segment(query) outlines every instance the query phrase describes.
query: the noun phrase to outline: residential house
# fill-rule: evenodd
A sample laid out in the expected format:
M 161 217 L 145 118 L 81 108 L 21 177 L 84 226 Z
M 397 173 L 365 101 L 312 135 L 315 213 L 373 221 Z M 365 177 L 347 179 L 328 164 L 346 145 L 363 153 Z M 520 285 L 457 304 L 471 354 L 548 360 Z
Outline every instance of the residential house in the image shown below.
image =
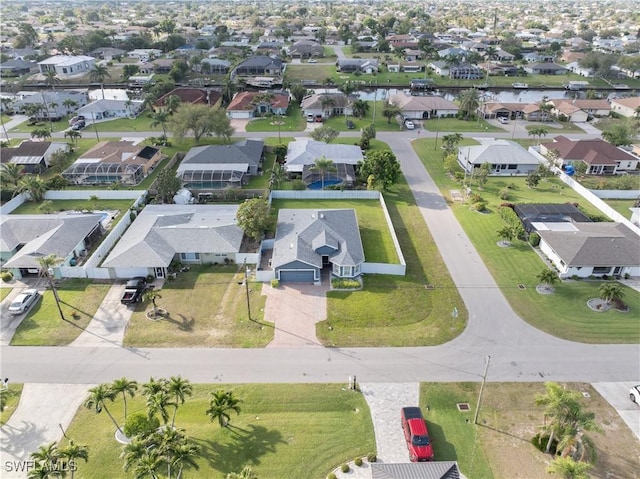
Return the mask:
M 282 283 L 320 283 L 323 270 L 329 272 L 333 277 L 354 279 L 360 277 L 365 258 L 355 210 L 351 209 L 318 210 L 313 209 L 279 209 L 272 259 L 272 266 L 275 272 L 275 277 Z
M 449 68 L 449 78 L 454 79 L 464 79 L 469 80 L 482 79 L 485 75 L 483 71 L 477 66 L 468 64 L 455 65 L 457 66 L 451 65 Z
M 527 73 L 535 75 L 566 75 L 569 71 L 567 68 L 551 62 L 536 62 L 526 65 L 524 68 Z
M 476 111 L 479 116 L 486 119 L 504 118 L 513 119 L 525 117 L 527 108 L 532 105 L 537 107 L 537 111 L 540 108 L 535 104 L 500 102 L 486 102 L 479 105 Z
M 582 52 L 573 51 L 569 49 L 565 49 L 560 57 L 559 56 L 559 61 L 566 63 L 578 62 L 584 58 L 586 54 Z
M 379 70 L 378 60 L 374 59 L 365 59 L 343 58 L 337 60 L 337 71 L 344 73 L 355 73 L 357 72 L 367 74 L 377 73 Z
M 334 165 L 345 164 L 355 166 L 364 159 L 362 151 L 357 145 L 331 144 L 304 138 L 289 142 L 284 167 L 288 174 L 303 174 L 305 166 L 313 166 L 316 160 L 323 157 L 332 161 Z M 348 181 L 347 177 L 342 180 Z
M 522 55 L 522 59 L 528 63 L 550 63 L 554 61 L 554 55 L 538 52 L 530 52 Z
M 302 99 L 301 108 L 305 116 L 328 118 L 332 116 L 349 115 L 353 115 L 352 106 L 352 101 L 346 94 L 340 93 L 316 93 Z
M 273 76 L 280 77 L 283 73 L 286 64 L 278 58 L 274 58 L 267 56 L 252 56 L 239 64 L 231 73 L 232 78 L 239 76 Z
M 66 151 L 69 144 L 61 142 L 39 141 L 33 141 L 25 140 L 19 146 L 12 148 L 8 147 L 0 149 L 0 161 L 3 165 L 4 163 L 22 165 L 24 173 L 39 173 L 44 171 L 49 167 L 52 156 L 59 151 Z
M 166 74 L 170 73 L 173 66 L 176 61 L 175 59 L 169 59 L 161 58 L 152 61 L 147 67 L 152 68 L 152 72 L 158 74 Z
M 141 145 L 128 141 L 102 141 L 81 156 L 61 174 L 71 185 L 100 185 L 116 183 L 127 186 L 138 185 L 148 174 L 152 172 L 164 157 L 159 148 Z
M 406 73 L 418 73 L 424 71 L 424 64 L 416 62 L 396 62 L 392 63 L 387 63 L 387 70 L 392 73 L 397 73 L 401 72 Z
M 177 87 L 159 98 L 153 103 L 152 108 L 154 112 L 165 111 L 168 98 L 172 96 L 177 96 L 182 104 L 192 104 L 190 105 L 200 104 L 207 105 L 217 109 L 221 105 L 222 97 L 221 93 L 217 90 L 205 89 L 189 87 Z
M 135 49 L 127 53 L 128 57 L 137 59 L 142 62 L 146 63 L 153 59 L 160 57 L 162 54 L 162 50 L 156 49 Z
M 405 48 L 404 53 L 405 57 L 404 58 L 406 62 L 415 62 L 423 59 L 423 52 L 420 50 L 408 48 Z
M 611 100 L 610 107 L 611 105 L 611 111 L 617 114 L 627 118 L 640 118 L 640 96 L 634 96 L 636 97 L 622 98 L 618 98 Z
M 465 175 L 473 175 L 474 171 L 479 168 L 484 164 L 492 165 L 488 175 L 495 176 L 525 176 L 534 171 L 538 168 L 540 164 L 537 158 L 530 153 L 523 147 L 515 142 L 501 139 L 482 139 L 480 145 L 468 146 L 459 148 L 457 157 L 459 166 L 465 171 Z
M 552 151 L 556 152 L 563 165 L 567 165 L 577 162 L 584 162 L 587 166 L 586 174 L 599 175 L 614 174 L 626 171 L 638 170 L 639 158 L 601 139 L 571 140 L 563 136 L 557 136 L 551 142 L 541 143 L 540 148 L 541 154 L 546 155 Z
M 75 56 L 63 55 L 57 55 L 37 63 L 41 74 L 44 74 L 48 71 L 54 71 L 61 77 L 66 77 L 85 74 L 89 72 L 94 68 L 95 60 L 93 57 L 82 55 Z
M 529 233 L 535 232 L 537 227 L 542 223 L 558 223 L 587 222 L 592 221 L 573 203 L 566 202 L 561 204 L 555 203 L 518 203 L 512 208 L 520 220 L 526 232 Z
M 147 205 L 139 214 L 108 255 L 100 266 L 111 269 L 113 277 L 126 278 L 151 275 L 158 278 L 166 278 L 170 264 L 175 261 L 191 264 L 222 264 L 228 261 L 235 261 L 236 254 L 240 252 L 244 232 L 237 224 L 237 215 L 238 205 Z
M 3 269 L 11 271 L 16 279 L 28 277 L 34 278 L 39 276 L 41 268 L 38 260 L 51 254 L 63 259 L 60 263 L 53 268 L 55 277 L 60 277 L 59 267 L 64 266 L 74 266 L 83 258 L 87 256 L 87 251 L 94 245 L 98 243 L 104 232 L 101 222 L 103 216 L 100 212 L 95 214 L 77 213 L 62 213 L 58 214 L 26 215 L 13 214 L 0 216 L 0 262 Z
M 231 62 L 222 59 L 214 58 L 204 58 L 200 63 L 200 72 L 207 74 L 211 74 L 218 75 L 227 74 L 231 65 Z M 209 67 L 203 67 L 206 63 Z
M 39 120 L 48 120 L 49 116 L 53 120 L 57 120 L 68 114 L 72 111 L 87 104 L 88 100 L 88 96 L 87 91 L 67 90 L 62 91 L 53 91 L 25 92 L 13 102 L 13 108 L 16 113 L 24 114 L 27 110 L 27 105 L 33 104 L 41 106 L 39 112 L 32 116 Z
M 602 117 L 609 116 L 611 109 L 609 102 L 603 99 L 599 100 L 584 100 L 554 99 L 548 101 L 554 106 L 550 113 L 554 116 L 560 118 L 564 117 L 567 121 L 575 123 L 585 122 L 595 117 Z
M 573 222 L 569 223 L 540 223 L 536 225 L 536 231 L 540 237 L 540 250 L 554 265 L 558 269 L 560 278 L 570 278 L 576 276 L 582 278 L 608 276 L 620 277 L 626 274 L 633 276 L 640 276 L 640 248 L 638 248 L 638 235 L 621 223 L 613 222 Z
M 280 92 L 274 93 L 268 93 L 243 91 L 236 93 L 226 110 L 228 118 L 237 119 L 247 119 L 271 114 L 283 116 L 286 115 L 289 106 L 290 98 L 288 94 Z
M 459 110 L 458 106 L 454 103 L 439 96 L 434 95 L 422 96 L 417 96 L 407 95 L 403 93 L 398 93 L 390 97 L 389 102 L 400 108 L 402 115 L 407 119 L 424 119 L 455 116 Z
M 456 47 L 450 47 L 437 51 L 439 57 L 444 59 L 448 57 L 456 57 L 464 59 L 470 52 L 462 48 Z
M 0 64 L 0 76 L 5 77 L 18 76 L 26 74 L 34 73 L 38 71 L 38 66 L 36 62 L 27 61 L 19 59 L 10 59 Z
M 371 468 L 371 479 L 444 479 L 460 479 L 464 477 L 460 471 L 456 462 L 452 461 L 431 461 L 433 462 L 399 463 L 386 463 L 378 462 L 370 464 Z
M 101 47 L 95 49 L 88 54 L 97 59 L 109 61 L 125 56 L 127 54 L 126 50 L 110 47 Z
M 93 122 L 111 120 L 121 118 L 127 118 L 136 117 L 143 109 L 144 102 L 140 100 L 123 100 L 101 99 L 84 106 L 76 110 L 76 114 L 85 116 L 86 119 Z
M 315 58 L 324 56 L 323 46 L 319 43 L 315 41 L 307 40 L 296 41 L 290 48 L 289 46 L 287 54 L 293 58 Z
M 511 64 L 488 62 L 480 63 L 479 67 L 486 71 L 489 76 L 510 76 L 508 77 L 518 76 L 520 70 L 515 65 Z
M 428 67 L 433 70 L 436 74 L 444 77 L 448 77 L 449 75 L 449 65 L 447 62 L 443 61 L 433 61 L 429 63 Z
M 246 184 L 252 176 L 258 175 L 261 171 L 264 155 L 264 144 L 262 140 L 246 139 L 232 145 L 216 145 L 200 146 L 191 148 L 178 167 L 176 175 L 182 182 L 182 187 L 191 190 L 214 190 L 229 187 L 240 187 Z
M 574 61 L 566 64 L 566 66 L 570 71 L 574 73 L 591 79 L 594 75 L 594 69 L 586 67 L 582 67 L 578 61 Z

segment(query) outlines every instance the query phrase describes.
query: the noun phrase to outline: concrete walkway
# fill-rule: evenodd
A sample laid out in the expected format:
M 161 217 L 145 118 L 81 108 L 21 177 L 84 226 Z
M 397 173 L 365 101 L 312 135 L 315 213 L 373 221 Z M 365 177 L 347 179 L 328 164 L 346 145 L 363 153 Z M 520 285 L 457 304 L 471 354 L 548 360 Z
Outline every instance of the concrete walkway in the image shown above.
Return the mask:
M 41 446 L 55 441 L 59 441 L 63 436 L 61 427 L 66 430 L 80 406 L 85 399 L 87 391 L 94 385 L 70 384 L 36 384 L 28 383 L 24 385 L 19 405 L 7 423 L 0 427 L 0 475 L 3 479 L 27 477 L 25 472 L 15 472 L 17 467 L 28 465 L 22 461 L 28 461 L 31 453 L 35 451 Z
M 633 433 L 640 441 L 640 405 L 636 404 L 630 400 L 629 393 L 631 388 L 639 382 L 601 382 L 599 383 L 591 383 L 594 388 L 617 412 Z

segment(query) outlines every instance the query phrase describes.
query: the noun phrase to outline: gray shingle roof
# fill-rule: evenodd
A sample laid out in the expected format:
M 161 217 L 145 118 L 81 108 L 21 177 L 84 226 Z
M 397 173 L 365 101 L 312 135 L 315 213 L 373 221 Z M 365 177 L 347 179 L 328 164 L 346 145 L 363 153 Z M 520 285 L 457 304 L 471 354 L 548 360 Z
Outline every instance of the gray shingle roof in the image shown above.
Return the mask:
M 191 148 L 180 164 L 177 170 L 178 175 L 188 170 L 200 168 L 202 164 L 248 164 L 256 166 L 259 165 L 264 145 L 263 140 L 255 140 L 247 139 L 232 145 L 215 145 L 203 146 Z
M 475 165 L 487 163 L 492 164 L 505 164 L 534 165 L 540 163 L 535 157 L 520 145 L 514 142 L 506 140 L 496 140 L 483 144 L 460 148 L 460 153 L 464 158 L 468 158 L 469 162 Z
M 640 266 L 640 250 L 638 246 L 640 238 L 623 224 L 614 222 L 591 222 L 587 223 L 571 223 L 570 231 L 557 231 L 536 229 L 540 236 L 560 257 L 568 266 Z M 563 223 L 565 229 L 567 224 Z
M 237 225 L 236 217 L 238 205 L 147 205 L 115 246 L 103 263 L 103 267 L 167 267 L 176 253 L 230 253 L 239 251 L 243 236 L 243 231 Z
M 313 165 L 315 161 L 323 156 L 337 164 L 342 163 L 354 165 L 363 160 L 363 156 L 360 147 L 353 145 L 329 144 L 308 139 L 300 139 L 289 143 L 286 158 L 285 168 L 289 171 L 302 171 L 305 165 Z
M 371 463 L 372 479 L 459 479 L 462 477 L 460 473 L 456 462 L 450 461 L 436 461 L 434 462 L 404 463 L 391 464 L 377 463 Z
M 332 248 L 335 252 L 329 256 L 332 263 L 345 266 L 353 266 L 364 262 L 364 254 L 355 211 L 351 209 L 320 210 L 312 209 L 281 209 L 279 213 L 272 262 L 274 269 L 295 261 L 300 261 L 319 268 L 322 268 L 322 256 L 316 253 L 316 249 L 325 246 Z

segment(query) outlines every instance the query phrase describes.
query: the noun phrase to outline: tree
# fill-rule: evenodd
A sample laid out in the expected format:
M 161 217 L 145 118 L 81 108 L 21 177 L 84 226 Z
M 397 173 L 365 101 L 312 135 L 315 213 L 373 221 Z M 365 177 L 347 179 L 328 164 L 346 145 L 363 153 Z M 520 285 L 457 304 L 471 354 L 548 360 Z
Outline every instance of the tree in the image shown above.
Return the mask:
M 166 138 L 166 124 L 169 119 L 169 115 L 170 115 L 168 111 L 159 111 L 151 114 L 151 121 L 150 126 L 153 128 L 159 125 L 162 127 L 163 135 Z
M 130 380 L 126 377 L 122 377 L 122 378 L 114 380 L 111 386 L 111 390 L 116 394 L 122 394 L 123 401 L 124 417 L 124 421 L 126 424 L 127 416 L 127 395 L 133 398 L 138 387 L 138 383 L 134 380 Z
M 152 304 L 154 317 L 157 317 L 157 305 L 156 301 L 162 297 L 159 291 L 154 289 L 149 288 L 144 291 L 142 298 L 144 302 L 151 302 Z
M 24 166 L 16 163 L 2 163 L 0 166 L 0 178 L 3 184 L 11 184 L 15 188 L 17 187 L 24 174 Z
M 527 176 L 525 180 L 525 182 L 529 188 L 533 189 L 536 188 L 539 183 L 541 178 L 538 172 L 530 172 Z
M 166 425 L 169 419 L 169 415 L 168 408 L 174 405 L 168 392 L 169 391 L 163 389 L 153 394 L 148 395 L 146 403 L 148 417 L 151 419 L 153 417 L 158 413 L 164 424 Z
M 31 201 L 38 203 L 43 200 L 47 189 L 45 181 L 38 175 L 37 176 L 31 175 L 25 175 L 20 180 L 17 187 L 14 192 L 14 196 L 23 192 L 27 192 L 30 197 Z
M 570 457 L 556 457 L 553 461 L 547 468 L 548 473 L 561 475 L 563 479 L 587 479 L 590 477 L 588 473 L 589 469 L 592 467 L 591 464 L 585 462 L 577 461 Z
M 110 74 L 106 65 L 100 65 L 96 64 L 90 72 L 90 82 L 97 82 L 100 84 L 102 95 L 102 99 L 105 100 L 104 87 L 104 81 L 106 78 L 110 78 Z
M 601 299 L 603 299 L 608 304 L 615 302 L 624 298 L 624 292 L 619 284 L 614 282 L 605 282 L 600 285 L 598 291 Z
M 35 462 L 36 464 L 35 470 L 29 471 L 28 478 L 51 478 L 60 476 L 55 466 L 60 458 L 60 454 L 56 442 L 52 442 L 45 445 L 41 445 L 38 449 L 30 455 L 31 460 Z
M 332 159 L 327 159 L 324 155 L 322 157 L 315 159 L 314 164 L 310 169 L 310 171 L 318 172 L 321 177 L 321 189 L 324 190 L 324 185 L 325 175 L 330 172 L 338 171 Z
M 538 142 L 539 144 L 542 137 L 547 135 L 549 131 L 545 128 L 541 127 L 534 127 L 536 128 L 532 128 L 528 131 L 528 135 L 531 136 L 538 137 L 539 141 Z
M 373 176 L 375 183 L 380 184 L 383 190 L 388 188 L 398 181 L 401 173 L 400 164 L 392 151 L 388 150 L 370 152 L 367 156 L 365 160 L 359 163 L 359 174 L 361 178 L 368 180 L 370 176 Z
M 443 136 L 443 145 L 442 147 L 444 151 L 444 158 L 456 152 L 459 143 L 462 141 L 463 137 L 460 133 L 455 133 Z
M 630 125 L 623 123 L 618 123 L 613 125 L 607 130 L 603 131 L 601 135 L 604 140 L 616 146 L 626 146 L 631 145 L 634 141 L 634 134 Z
M 393 104 L 386 104 L 382 112 L 382 114 L 386 119 L 387 117 L 387 123 L 389 124 L 391 123 L 391 119 L 397 116 L 397 115 L 401 114 L 401 109 L 397 106 Z
M 31 138 L 36 138 L 40 140 L 47 140 L 45 139 L 51 138 L 51 134 L 50 129 L 46 128 L 38 128 L 33 130 L 30 134 Z
M 231 126 L 231 120 L 227 116 L 223 109 L 215 109 L 211 115 L 211 131 L 218 137 L 224 139 L 227 144 L 230 140 L 235 131 L 235 127 Z
M 287 179 L 287 173 L 284 167 L 277 162 L 271 170 L 270 188 L 274 190 L 279 190 L 283 182 Z
M 43 74 L 45 78 L 45 83 L 46 85 L 51 87 L 54 92 L 55 90 L 55 84 L 60 82 L 60 78 L 58 76 L 57 72 L 54 70 L 46 70 Z
M 499 237 L 502 245 L 506 246 L 510 245 L 510 242 L 514 239 L 516 235 L 514 229 L 510 226 L 506 225 L 497 231 Z
M 544 268 L 536 277 L 543 286 L 545 290 L 552 290 L 554 285 L 558 284 L 560 280 L 556 272 L 550 269 Z
M 231 473 L 227 474 L 226 479 L 259 479 L 257 475 L 253 472 L 250 466 L 245 466 L 240 473 Z
M 173 395 L 174 399 L 174 411 L 171 424 L 171 427 L 174 427 L 176 416 L 179 404 L 184 404 L 186 396 L 191 396 L 193 392 L 193 388 L 189 381 L 184 379 L 179 376 L 172 376 L 168 382 L 167 389 L 170 395 Z
M 478 89 L 473 88 L 462 91 L 459 97 L 460 108 L 464 113 L 464 118 L 468 120 L 468 119 L 472 117 L 473 113 L 478 108 L 480 95 Z
M 376 138 L 376 129 L 373 123 L 362 129 L 361 133 L 360 146 L 363 150 L 369 149 L 370 144 L 370 140 Z
M 107 406 L 107 401 L 113 402 L 116 396 L 116 392 L 114 392 L 109 384 L 103 383 L 94 387 L 89 390 L 89 396 L 83 405 L 88 409 L 93 409 L 98 414 L 104 410 L 112 421 L 121 434 L 122 430 L 109 410 Z
M 327 143 L 331 143 L 334 139 L 338 137 L 339 132 L 333 128 L 327 125 L 323 125 L 323 126 L 312 131 L 310 136 L 316 141 L 321 141 Z
M 169 95 L 166 99 L 164 103 L 165 109 L 171 114 L 175 113 L 180 107 L 182 105 L 182 101 L 180 97 L 174 94 L 175 95 Z
M 122 77 L 125 81 L 127 80 L 132 76 L 136 75 L 139 71 L 139 67 L 137 65 L 131 64 L 127 64 L 123 66 L 122 75 L 121 73 Z
M 266 200 L 258 198 L 246 199 L 238 208 L 237 217 L 237 223 L 243 230 L 245 234 L 256 241 L 259 241 L 270 224 L 270 206 Z
M 173 455 L 169 466 L 173 469 L 178 468 L 176 479 L 181 479 L 183 469 L 186 467 L 191 467 L 197 470 L 199 467 L 195 459 L 199 454 L 199 447 L 191 442 L 184 440 L 183 442 L 176 445 L 172 451 Z
M 209 407 L 206 411 L 206 415 L 213 421 L 217 419 L 221 427 L 228 427 L 230 419 L 230 412 L 240 413 L 240 400 L 235 397 L 232 391 L 219 390 L 215 392 L 212 392 Z
M 213 117 L 215 110 L 208 105 L 200 104 L 182 104 L 173 115 L 169 123 L 169 129 L 173 131 L 174 135 L 181 138 L 190 132 L 194 137 L 195 142 L 198 143 L 203 135 L 212 132 L 213 124 Z
M 549 120 L 551 111 L 554 107 L 553 103 L 548 102 L 547 96 L 543 97 L 539 104 L 539 108 L 542 112 L 542 116 L 541 121 L 545 122 Z
M 75 444 L 72 440 L 66 447 L 59 449 L 59 456 L 69 462 L 77 465 L 78 461 L 81 459 L 88 463 L 89 454 L 87 446 Z M 74 468 L 70 468 L 71 472 L 71 479 L 73 479 L 75 475 L 76 467 L 72 467 Z
M 82 133 L 80 131 L 71 129 L 66 131 L 65 130 L 64 137 L 67 138 L 71 139 L 72 143 L 77 146 L 77 140 L 82 137 Z
M 176 176 L 173 170 L 169 168 L 165 168 L 158 174 L 156 182 L 156 189 L 159 200 L 163 203 L 171 203 L 174 195 L 181 188 L 182 184 L 181 180 Z
M 367 113 L 369 109 L 369 104 L 366 100 L 356 100 L 352 103 L 352 107 L 353 115 L 358 118 L 363 118 Z
M 485 185 L 492 168 L 491 163 L 484 163 L 478 168 L 474 168 L 474 173 L 479 189 L 483 189 L 484 185 Z
M 290 92 L 294 99 L 296 103 L 300 104 L 304 98 L 308 93 L 308 92 L 307 88 L 303 86 L 304 85 L 298 83 L 290 87 Z
M 62 104 L 66 109 L 67 114 L 70 114 L 72 110 L 76 109 L 79 105 L 76 101 L 69 98 L 66 98 L 62 103 Z

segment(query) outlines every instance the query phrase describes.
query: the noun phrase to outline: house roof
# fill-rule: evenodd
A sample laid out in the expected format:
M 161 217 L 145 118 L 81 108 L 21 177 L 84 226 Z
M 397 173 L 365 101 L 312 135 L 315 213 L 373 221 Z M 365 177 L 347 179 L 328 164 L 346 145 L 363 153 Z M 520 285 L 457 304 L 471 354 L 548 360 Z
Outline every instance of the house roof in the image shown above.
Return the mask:
M 530 153 L 523 147 L 516 142 L 500 139 L 490 141 L 483 141 L 483 144 L 459 148 L 459 157 L 467 158 L 470 163 L 475 165 L 487 163 L 492 164 L 509 164 L 530 165 L 539 163 L 538 159 Z
M 637 97 L 623 98 L 615 99 L 611 101 L 612 104 L 615 103 L 622 106 L 636 110 L 635 109 L 639 107 L 640 107 L 640 96 L 635 96 Z
M 638 248 L 638 236 L 622 223 L 612 222 L 586 222 L 584 223 L 562 223 L 559 231 L 553 226 L 558 223 L 536 223 L 536 230 L 540 236 L 568 266 L 640 266 L 640 248 Z
M 461 475 L 456 462 L 450 461 L 435 461 L 433 462 L 401 463 L 371 463 L 371 475 L 372 479 L 461 479 Z
M 202 146 L 191 148 L 180 164 L 177 170 L 177 174 L 179 175 L 188 170 L 201 169 L 208 165 L 216 168 L 222 164 L 232 165 L 247 164 L 257 166 L 260 162 L 264 146 L 263 140 L 246 139 L 231 145 L 214 145 Z
M 272 67 L 282 68 L 283 63 L 282 60 L 263 55 L 261 56 L 254 56 L 247 59 L 240 63 L 235 69 L 252 68 L 259 68 L 257 67 L 265 68 Z
M 159 152 L 159 148 L 141 145 L 137 145 L 130 141 L 102 141 L 85 153 L 79 157 L 76 163 L 99 162 L 124 163 L 144 164 Z
M 38 142 L 25 140 L 18 146 L 14 148 L 3 148 L 0 154 L 0 160 L 2 163 L 31 164 L 35 164 L 40 163 L 48 151 L 56 151 L 60 149 L 65 149 L 69 146 L 65 143 L 57 142 L 46 142 L 48 141 Z
M 5 70 L 23 69 L 28 68 L 36 67 L 36 63 L 34 62 L 25 61 L 21 59 L 10 59 L 0 64 L 0 69 Z
M 360 264 L 364 261 L 364 253 L 356 216 L 355 210 L 349 209 L 318 210 L 313 209 L 280 209 L 278 217 L 272 260 L 272 267 L 277 268 L 298 261 L 320 268 L 322 267 L 322 256 L 316 253 L 316 249 L 327 246 L 335 251 L 329 255 L 330 261 L 335 264 L 346 266 L 354 266 Z
M 351 105 L 351 100 L 343 93 L 322 93 L 310 95 L 304 98 L 301 103 L 301 107 L 303 110 L 310 109 L 323 109 L 322 99 L 329 99 L 333 102 L 331 107 L 345 107 Z
M 609 143 L 601 139 L 575 140 L 571 140 L 563 136 L 556 136 L 551 143 L 543 143 L 542 146 L 548 150 L 557 150 L 560 158 L 565 161 L 575 160 L 579 160 L 589 164 L 600 164 L 607 165 L 616 164 L 616 161 L 637 161 L 637 158 Z
M 76 113 L 81 114 L 101 113 L 108 111 L 123 110 L 134 109 L 142 105 L 144 101 L 138 100 L 130 100 L 131 104 L 129 106 L 128 100 L 99 99 L 84 106 L 76 110 Z
M 414 96 L 402 94 L 396 94 L 391 96 L 390 101 L 404 111 L 420 111 L 443 110 L 449 110 L 456 111 L 459 109 L 457 105 L 450 101 L 440 96 Z
M 314 164 L 315 160 L 323 156 L 336 164 L 343 163 L 355 165 L 364 158 L 360 147 L 353 145 L 329 144 L 322 142 L 309 139 L 298 139 L 289 143 L 287 154 L 285 158 L 285 168 L 289 171 L 302 171 L 304 166 Z
M 75 56 L 61 55 L 56 55 L 58 56 L 53 56 L 45 60 L 38 62 L 39 65 L 71 66 L 75 65 L 82 62 L 92 62 L 95 60 L 93 57 L 82 55 Z
M 164 106 L 168 98 L 173 95 L 177 96 L 180 99 L 182 103 L 195 104 L 205 104 L 212 105 L 216 104 L 221 97 L 221 93 L 217 91 L 186 87 L 178 87 L 164 95 L 154 102 L 154 106 Z
M 237 225 L 236 215 L 239 205 L 147 205 L 116 244 L 103 263 L 102 267 L 167 267 L 177 253 L 222 253 L 239 252 L 244 232 Z
M 21 245 L 23 245 L 18 252 L 2 266 L 8 268 L 39 268 L 38 258 L 52 254 L 65 259 L 101 221 L 102 214 L 79 214 L 16 215 L 4 215 L 0 217 L 0 251 L 12 251 Z
M 258 103 L 266 104 L 267 101 L 254 102 L 255 98 L 265 94 L 262 92 L 254 92 L 244 91 L 238 93 L 235 95 L 227 108 L 227 111 L 239 111 L 254 110 Z M 274 110 L 281 108 L 287 110 L 289 103 L 289 97 L 287 94 L 279 93 L 274 93 L 272 98 L 268 102 Z

